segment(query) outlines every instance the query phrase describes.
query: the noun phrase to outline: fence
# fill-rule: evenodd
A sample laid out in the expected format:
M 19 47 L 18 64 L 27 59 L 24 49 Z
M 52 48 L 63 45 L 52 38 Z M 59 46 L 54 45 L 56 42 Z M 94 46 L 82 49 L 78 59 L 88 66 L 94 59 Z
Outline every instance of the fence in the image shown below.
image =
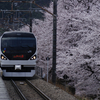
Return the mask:
M 37 66 L 36 65 L 35 71 L 36 69 L 36 73 L 35 74 L 40 77 L 43 78 L 43 69 L 41 67 Z

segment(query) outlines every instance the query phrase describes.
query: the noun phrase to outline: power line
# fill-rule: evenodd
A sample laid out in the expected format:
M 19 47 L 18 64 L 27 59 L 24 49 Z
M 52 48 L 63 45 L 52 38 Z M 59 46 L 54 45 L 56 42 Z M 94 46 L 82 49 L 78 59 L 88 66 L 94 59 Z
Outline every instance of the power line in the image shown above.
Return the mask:
M 13 1 L 15 0 L 7 1 L 2 1 L 4 0 L 0 1 L 1 2 L 6 2 L 19 3 L 31 3 L 35 5 L 43 10 L 47 12 L 53 16 L 55 16 L 55 15 L 46 9 L 42 7 L 35 3 L 35 0 L 33 1 Z

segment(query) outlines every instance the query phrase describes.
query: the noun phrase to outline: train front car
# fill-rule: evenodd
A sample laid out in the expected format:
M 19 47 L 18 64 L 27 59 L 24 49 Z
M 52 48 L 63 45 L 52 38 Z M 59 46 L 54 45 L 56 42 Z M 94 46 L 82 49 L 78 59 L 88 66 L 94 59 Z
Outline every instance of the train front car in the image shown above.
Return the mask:
M 0 40 L 1 48 L 0 52 L 1 56 L 0 60 L 1 62 L 1 68 L 3 71 L 3 76 L 6 77 L 33 77 L 35 73 L 36 59 L 36 39 L 34 35 L 32 34 L 34 33 L 22 32 L 5 32 L 1 37 L 1 42 Z

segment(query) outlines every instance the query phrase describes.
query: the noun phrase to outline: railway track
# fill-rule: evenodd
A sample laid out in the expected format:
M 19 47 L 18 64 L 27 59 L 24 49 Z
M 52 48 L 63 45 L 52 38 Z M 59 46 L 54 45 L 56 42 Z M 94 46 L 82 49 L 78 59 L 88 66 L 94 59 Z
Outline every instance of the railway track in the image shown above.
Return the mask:
M 19 81 L 15 81 L 11 79 L 11 81 L 14 87 L 21 99 L 22 100 L 52 100 L 39 89 L 28 80 L 25 80 L 21 83 L 25 85 L 21 85 Z M 28 90 L 25 90 L 26 89 Z M 29 91 L 29 92 L 28 93 L 28 91 Z

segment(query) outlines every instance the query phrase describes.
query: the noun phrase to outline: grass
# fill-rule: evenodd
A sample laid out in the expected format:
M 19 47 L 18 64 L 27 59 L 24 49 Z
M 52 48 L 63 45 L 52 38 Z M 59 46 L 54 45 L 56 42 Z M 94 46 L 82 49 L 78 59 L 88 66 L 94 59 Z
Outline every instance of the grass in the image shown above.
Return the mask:
M 72 95 L 78 99 L 79 100 L 94 100 L 90 98 L 90 99 L 86 97 L 81 97 L 75 96 L 75 91 L 72 90 L 71 87 L 68 86 L 61 83 L 63 82 L 59 81 L 58 79 L 55 85 L 66 92 Z M 51 80 L 47 81 L 52 84 L 53 84 Z M 47 80 L 45 79 L 44 79 L 45 81 Z

